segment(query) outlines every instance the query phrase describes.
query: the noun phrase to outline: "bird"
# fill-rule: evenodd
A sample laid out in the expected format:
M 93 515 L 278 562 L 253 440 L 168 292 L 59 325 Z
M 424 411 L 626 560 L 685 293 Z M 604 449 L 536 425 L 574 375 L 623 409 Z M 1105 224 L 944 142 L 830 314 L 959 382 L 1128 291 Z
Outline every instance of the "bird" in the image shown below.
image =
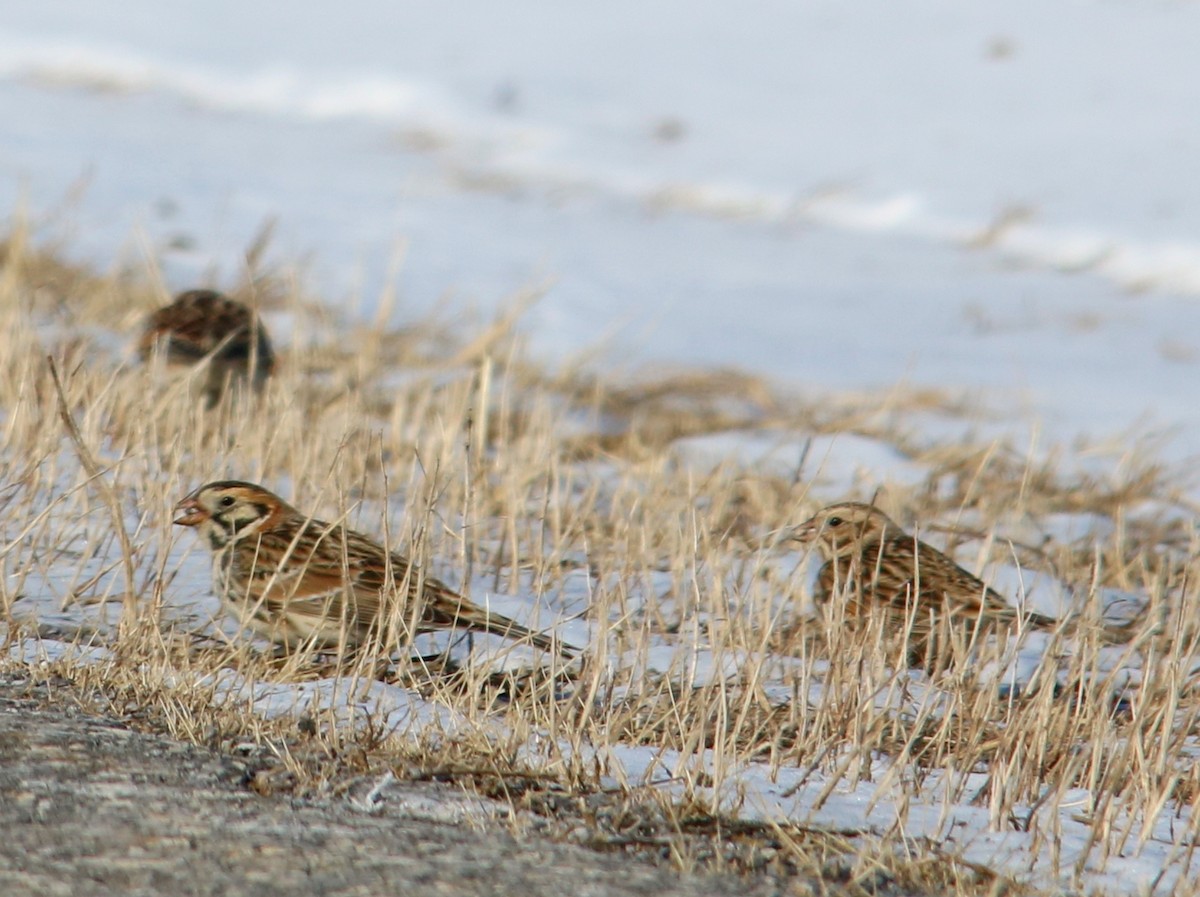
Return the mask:
M 275 368 L 275 356 L 265 328 L 257 316 L 248 306 L 217 291 L 208 289 L 193 289 L 178 294 L 172 302 L 156 310 L 147 317 L 137 345 L 138 353 L 144 362 L 159 354 L 171 367 L 191 367 L 207 361 L 207 374 L 203 382 L 204 395 L 210 407 L 215 405 L 229 384 L 235 381 L 249 382 L 255 390 L 261 390 Z
M 1051 631 L 1061 626 L 1060 619 L 1013 607 L 1005 598 L 934 547 L 911 535 L 875 506 L 858 502 L 843 502 L 827 506 L 791 531 L 790 538 L 814 547 L 825 560 L 818 573 L 813 599 L 825 604 L 839 594 L 845 595 L 845 613 L 854 624 L 881 610 L 888 633 L 908 635 L 908 665 L 940 670 L 948 665 L 946 638 L 952 631 L 968 644 L 975 633 L 1011 633 L 1020 627 Z
M 194 528 L 214 554 L 214 588 L 225 610 L 254 632 L 289 653 L 310 648 L 352 655 L 369 646 L 397 647 L 419 633 L 454 628 L 489 633 L 529 643 L 545 651 L 569 657 L 571 649 L 552 638 L 475 605 L 453 589 L 364 534 L 307 516 L 267 489 L 246 481 L 226 480 L 201 485 L 176 504 L 174 524 Z

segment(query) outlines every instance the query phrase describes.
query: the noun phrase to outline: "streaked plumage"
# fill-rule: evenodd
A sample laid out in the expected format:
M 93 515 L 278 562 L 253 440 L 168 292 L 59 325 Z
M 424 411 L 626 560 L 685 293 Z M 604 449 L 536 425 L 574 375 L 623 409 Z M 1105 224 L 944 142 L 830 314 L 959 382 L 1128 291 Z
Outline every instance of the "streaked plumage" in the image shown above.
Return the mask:
M 231 381 L 246 381 L 260 390 L 274 369 L 275 358 L 266 330 L 252 310 L 245 305 L 213 290 L 199 289 L 182 292 L 169 304 L 157 310 L 148 317 L 138 344 L 138 350 L 142 360 L 148 360 L 157 352 L 172 366 L 191 367 L 207 360 L 208 368 L 203 387 L 209 403 L 215 403 Z
M 201 486 L 178 503 L 176 524 L 195 528 L 215 554 L 214 579 L 216 593 L 228 611 L 259 635 L 287 649 L 354 650 L 373 645 L 389 650 L 410 640 L 416 633 L 451 628 L 474 630 L 526 641 L 546 651 L 563 652 L 564 646 L 507 618 L 475 606 L 445 584 L 425 575 L 398 553 L 390 552 L 368 537 L 342 526 L 308 518 L 266 488 L 240 481 L 218 481 Z
M 878 509 L 864 503 L 848 502 L 827 506 L 792 532 L 792 538 L 816 547 L 825 561 L 818 574 L 814 598 L 819 602 L 827 602 L 840 593 L 845 595 L 845 612 L 852 620 L 883 611 L 888 632 L 901 636 L 908 629 L 910 663 L 928 667 L 941 665 L 946 658 L 937 657 L 936 631 L 954 630 L 968 640 L 975 631 L 986 633 L 1022 626 L 1046 630 L 1056 629 L 1060 621 L 1037 613 L 1019 611 L 994 590 L 932 546 L 912 536 Z

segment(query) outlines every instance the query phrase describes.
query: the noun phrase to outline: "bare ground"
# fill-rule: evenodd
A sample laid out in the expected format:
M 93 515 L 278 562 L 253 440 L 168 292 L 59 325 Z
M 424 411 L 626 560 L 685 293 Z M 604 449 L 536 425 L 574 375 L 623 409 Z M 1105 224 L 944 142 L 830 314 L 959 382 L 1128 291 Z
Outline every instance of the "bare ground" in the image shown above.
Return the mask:
M 455 805 L 462 793 L 436 784 L 394 782 L 370 813 L 351 796 L 317 801 L 254 793 L 255 761 L 144 733 L 67 701 L 50 699 L 50 687 L 7 677 L 0 680 L 0 832 L 0 894 L 36 895 L 358 895 L 391 893 L 564 895 L 755 895 L 820 892 L 803 882 L 678 874 L 636 858 L 607 854 L 537 838 L 516 839 L 498 822 L 478 821 L 457 825 L 414 817 L 411 806 Z

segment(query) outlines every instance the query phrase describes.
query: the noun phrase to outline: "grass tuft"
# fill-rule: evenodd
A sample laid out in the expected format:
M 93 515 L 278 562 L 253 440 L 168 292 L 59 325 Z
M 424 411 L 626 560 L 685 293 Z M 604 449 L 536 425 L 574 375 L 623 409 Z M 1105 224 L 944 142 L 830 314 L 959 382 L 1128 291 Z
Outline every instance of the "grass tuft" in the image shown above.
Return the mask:
M 1035 453 L 980 435 L 967 403 L 951 393 L 899 388 L 878 394 L 797 395 L 739 371 L 677 371 L 606 377 L 597 361 L 539 365 L 524 350 L 519 315 L 537 296 L 521 295 L 495 320 L 466 320 L 445 311 L 417 322 L 389 312 L 361 322 L 303 294 L 285 274 L 253 270 L 230 290 L 260 308 L 282 351 L 279 371 L 261 397 L 237 396 L 206 410 L 199 376 L 164 381 L 137 363 L 130 347 L 143 314 L 167 300 L 153 276 L 90 273 L 15 231 L 0 247 L 0 450 L 4 572 L 0 589 L 8 667 L 140 725 L 213 747 L 254 751 L 260 762 L 248 785 L 261 792 L 344 793 L 356 780 L 383 775 L 456 781 L 510 806 L 513 825 L 672 863 L 780 876 L 813 875 L 850 893 L 1028 894 L 1053 883 L 1104 888 L 1106 863 L 1167 843 L 1181 894 L 1200 892 L 1185 872 L 1198 821 L 1197 544 L 1187 473 L 1157 462 L 1153 445 L 1095 446 Z M 324 657 L 279 658 L 228 628 L 210 595 L 204 549 L 172 531 L 170 507 L 199 483 L 228 476 L 262 482 L 305 510 L 379 536 L 479 599 L 510 595 L 532 624 L 589 639 L 579 663 L 546 669 L 519 648 L 441 640 L 423 660 L 403 651 L 334 669 Z M 934 679 L 896 668 L 887 632 L 845 630 L 831 609 L 812 609 L 800 561 L 778 535 L 829 499 L 879 496 L 883 507 L 978 568 L 997 561 L 1052 575 L 1075 591 L 1086 623 L 1106 589 L 1132 591 L 1146 607 L 1127 646 L 1111 647 L 1086 633 L 1052 638 L 1043 670 L 1017 689 L 996 688 L 980 671 L 1012 659 L 1007 645 Z M 1035 871 L 980 859 L 981 831 L 959 844 L 955 818 L 965 808 L 983 814 L 991 834 L 1020 833 Z M 871 445 L 911 473 L 837 467 L 841 448 Z M 871 795 L 852 825 L 828 822 L 849 793 Z M 774 794 L 792 815 L 752 807 L 747 781 Z M 744 445 L 768 446 L 755 458 L 737 454 Z

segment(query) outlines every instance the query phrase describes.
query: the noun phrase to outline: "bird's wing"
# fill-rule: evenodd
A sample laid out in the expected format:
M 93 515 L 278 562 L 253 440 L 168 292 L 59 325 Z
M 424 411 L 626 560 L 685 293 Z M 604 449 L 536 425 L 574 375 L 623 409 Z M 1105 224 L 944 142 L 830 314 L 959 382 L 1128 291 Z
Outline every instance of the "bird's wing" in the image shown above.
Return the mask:
M 1018 616 L 1016 609 L 1002 596 L 977 577 L 968 572 L 939 550 L 918 540 L 917 563 L 922 593 L 934 596 L 937 600 L 946 602 L 955 610 L 971 618 L 982 616 L 990 620 L 1001 623 L 1015 622 Z

